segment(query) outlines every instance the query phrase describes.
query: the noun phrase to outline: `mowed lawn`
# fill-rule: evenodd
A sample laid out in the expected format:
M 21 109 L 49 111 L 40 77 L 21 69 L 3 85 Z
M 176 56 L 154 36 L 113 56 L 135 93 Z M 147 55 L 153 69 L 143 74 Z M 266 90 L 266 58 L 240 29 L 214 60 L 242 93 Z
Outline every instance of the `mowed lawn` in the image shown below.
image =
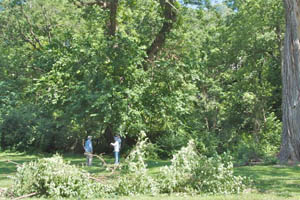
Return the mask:
M 261 200 L 300 200 L 300 166 L 289 166 L 269 165 L 267 166 L 252 166 L 236 167 L 234 170 L 236 175 L 248 176 L 253 180 L 253 184 L 255 188 L 249 189 L 245 193 L 237 195 L 218 195 L 212 196 L 200 195 L 196 196 L 172 195 L 146 196 L 124 197 L 118 197 L 113 199 L 126 200 L 183 200 L 187 199 L 196 200 Z M 16 172 L 16 163 L 20 164 L 44 157 L 48 157 L 52 155 L 34 155 L 19 153 L 0 153 L 0 188 L 9 188 L 13 183 L 12 178 Z M 63 156 L 66 161 L 83 168 L 95 176 L 101 175 L 109 173 L 105 169 L 99 159 L 95 158 L 92 167 L 88 167 L 84 166 L 85 161 L 85 157 L 82 155 L 67 154 Z M 171 164 L 169 161 L 155 160 L 148 160 L 147 162 L 151 174 L 158 175 L 160 167 Z M 110 156 L 105 156 L 105 161 L 109 164 L 113 164 L 113 158 Z M 33 198 L 32 199 L 44 199 L 42 198 Z M 13 162 L 6 162 L 11 161 Z

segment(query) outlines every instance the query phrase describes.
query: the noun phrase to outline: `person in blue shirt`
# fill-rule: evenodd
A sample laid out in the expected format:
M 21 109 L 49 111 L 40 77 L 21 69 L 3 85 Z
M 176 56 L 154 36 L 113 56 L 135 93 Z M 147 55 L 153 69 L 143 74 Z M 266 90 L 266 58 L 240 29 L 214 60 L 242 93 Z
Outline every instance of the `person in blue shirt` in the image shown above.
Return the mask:
M 93 151 L 92 141 L 90 140 L 92 140 L 92 136 L 88 136 L 88 137 L 85 143 L 84 147 L 85 151 L 85 155 L 87 156 L 87 166 L 91 166 L 92 165 Z

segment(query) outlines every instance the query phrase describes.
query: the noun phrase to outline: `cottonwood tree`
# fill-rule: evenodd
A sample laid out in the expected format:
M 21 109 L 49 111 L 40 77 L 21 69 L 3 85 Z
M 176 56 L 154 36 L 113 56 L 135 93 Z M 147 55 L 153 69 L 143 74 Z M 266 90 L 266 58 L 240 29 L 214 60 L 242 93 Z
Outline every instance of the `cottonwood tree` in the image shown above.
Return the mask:
M 300 117 L 300 53 L 300 45 L 299 41 L 300 37 L 300 0 L 284 0 L 285 9 L 286 11 L 285 15 L 286 21 L 286 31 L 284 45 L 284 51 L 282 72 L 282 76 L 283 90 L 282 89 L 283 101 L 282 105 L 283 113 L 283 122 L 282 139 L 281 150 L 279 156 L 279 158 L 282 163 L 287 162 L 289 158 L 293 161 L 300 161 L 300 125 L 299 121 Z

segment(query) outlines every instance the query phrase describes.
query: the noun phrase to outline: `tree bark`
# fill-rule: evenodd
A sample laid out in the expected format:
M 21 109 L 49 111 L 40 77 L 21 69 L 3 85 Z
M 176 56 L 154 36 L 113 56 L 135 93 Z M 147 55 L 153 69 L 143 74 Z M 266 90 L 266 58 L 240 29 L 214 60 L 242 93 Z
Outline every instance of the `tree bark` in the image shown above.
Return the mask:
M 160 0 L 160 4 L 163 11 L 164 21 L 162 27 L 156 36 L 154 40 L 147 50 L 147 55 L 149 60 L 152 60 L 153 58 L 158 52 L 161 49 L 165 42 L 167 34 L 170 32 L 173 26 L 173 25 L 176 21 L 177 15 L 174 4 L 175 4 L 176 0 Z M 144 69 L 147 70 L 147 68 Z
M 300 92 L 300 45 L 299 41 L 300 37 L 300 0 L 284 0 L 286 24 L 286 30 L 284 44 L 284 49 L 282 61 L 282 80 L 283 88 L 282 93 L 283 125 L 282 134 L 281 149 L 279 155 L 279 159 L 281 163 L 286 163 L 289 159 L 293 161 L 300 161 Z
M 110 15 L 108 25 L 108 33 L 110 36 L 114 36 L 116 31 L 117 25 L 117 14 L 118 2 L 119 4 L 118 0 L 111 0 L 111 2 L 109 4 Z

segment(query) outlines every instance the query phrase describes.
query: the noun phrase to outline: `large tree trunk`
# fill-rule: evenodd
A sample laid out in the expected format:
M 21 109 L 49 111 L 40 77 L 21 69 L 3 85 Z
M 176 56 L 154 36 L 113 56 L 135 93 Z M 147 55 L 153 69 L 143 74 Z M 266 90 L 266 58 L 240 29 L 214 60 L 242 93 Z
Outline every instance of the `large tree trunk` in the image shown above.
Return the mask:
M 279 156 L 280 162 L 283 163 L 287 162 L 289 158 L 293 161 L 300 161 L 300 93 L 300 46 L 299 42 L 300 34 L 300 0 L 284 0 L 284 2 L 286 13 L 286 31 L 284 45 L 283 64 L 282 68 L 283 98 L 282 106 L 283 112 L 283 122 L 282 139 L 281 148 Z

